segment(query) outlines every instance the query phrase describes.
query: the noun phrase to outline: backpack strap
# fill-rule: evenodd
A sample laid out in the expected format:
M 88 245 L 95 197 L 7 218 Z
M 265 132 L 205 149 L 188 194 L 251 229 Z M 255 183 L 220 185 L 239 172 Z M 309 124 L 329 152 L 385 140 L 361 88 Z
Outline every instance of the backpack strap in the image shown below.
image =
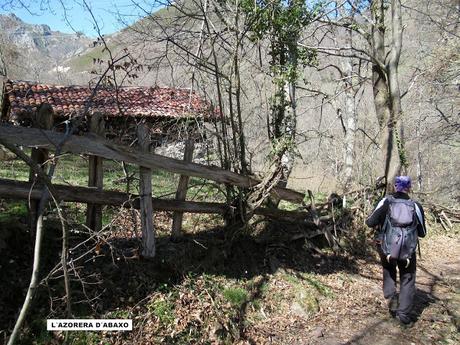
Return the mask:
M 381 233 L 385 233 L 388 229 L 389 225 L 391 225 L 390 214 L 391 216 L 391 209 L 390 207 L 392 202 L 394 202 L 395 198 L 391 195 L 387 195 L 380 201 L 377 207 L 383 207 L 384 203 L 387 202 L 388 202 L 388 207 L 386 213 L 384 222 L 381 227 L 380 231 Z
M 392 195 L 388 195 L 383 199 L 382 200 L 382 205 L 383 207 L 383 202 L 387 201 L 388 203 L 388 205 L 386 213 L 386 218 L 388 219 L 390 218 L 391 210 L 391 204 L 394 203 L 395 199 Z
M 420 209 L 418 205 L 414 202 L 416 214 L 416 216 L 418 220 L 419 225 L 420 225 L 423 232 L 423 235 L 426 235 L 426 229 L 424 225 L 424 222 L 422 214 Z

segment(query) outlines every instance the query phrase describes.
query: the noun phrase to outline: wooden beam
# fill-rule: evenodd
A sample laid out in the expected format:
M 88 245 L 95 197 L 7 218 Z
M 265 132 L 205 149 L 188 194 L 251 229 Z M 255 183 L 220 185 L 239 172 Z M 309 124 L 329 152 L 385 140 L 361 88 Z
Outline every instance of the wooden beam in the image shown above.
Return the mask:
M 88 170 L 89 174 L 88 181 L 88 187 L 96 187 L 100 192 L 103 188 L 103 158 L 98 156 L 89 156 L 89 165 Z M 86 222 L 87 227 L 96 231 L 100 231 L 102 228 L 102 209 L 101 205 L 89 204 L 87 205 Z M 94 113 L 89 120 L 89 128 L 90 132 L 101 137 L 105 137 L 105 122 L 102 113 Z
M 181 175 L 180 177 L 176 194 L 176 200 L 184 201 L 186 197 L 188 186 L 189 176 L 185 175 Z M 183 212 L 174 212 L 173 216 L 172 229 L 172 237 L 176 237 L 176 238 L 181 236 L 182 228 Z M 188 139 L 185 143 L 185 149 L 183 161 L 187 162 L 191 162 L 193 157 L 194 144 L 193 140 Z
M 53 110 L 50 104 L 42 104 L 38 109 L 33 115 L 32 122 L 32 126 L 40 130 L 40 129 L 51 130 L 53 126 Z M 32 148 L 31 153 L 31 159 L 35 164 L 40 166 L 46 173 L 46 169 L 47 163 L 49 156 L 49 150 L 42 148 Z M 38 207 L 38 201 L 34 200 L 31 200 L 28 206 L 29 212 L 29 222 L 31 229 L 31 234 L 35 233 L 37 217 Z M 36 180 L 35 172 L 30 168 L 29 175 L 29 181 L 32 182 Z M 36 182 L 41 185 L 40 181 Z
M 120 206 L 131 207 L 130 199 L 132 202 L 132 206 L 137 209 L 140 209 L 139 196 L 134 194 L 128 196 L 126 193 L 114 191 L 100 191 L 94 188 L 69 186 L 63 185 L 53 184 L 56 190 L 59 195 L 59 199 L 68 202 L 90 203 L 100 205 Z M 152 198 L 152 206 L 155 211 L 177 211 L 195 213 L 209 213 L 224 214 L 227 209 L 226 205 L 221 203 L 203 202 L 181 202 L 173 200 Z M 34 187 L 31 191 L 32 184 L 28 182 L 17 181 L 5 179 L 0 179 L 0 198 L 24 199 L 28 199 L 30 194 L 30 198 L 34 200 L 41 198 L 42 189 Z
M 133 150 L 125 146 L 117 145 L 104 139 L 89 135 L 83 136 L 69 136 L 63 146 L 63 152 L 70 152 L 80 154 L 96 155 L 108 159 L 119 160 L 153 169 L 160 169 L 179 174 L 203 178 L 218 182 L 237 186 L 247 188 L 257 185 L 260 181 L 253 178 L 242 175 L 216 167 L 187 162 L 151 153 L 145 153 Z M 5 125 L 0 127 L 0 137 L 4 140 L 14 144 L 18 144 L 29 147 L 37 147 L 46 148 L 52 150 L 62 141 L 64 135 L 60 133 L 29 128 Z M 303 201 L 304 194 L 290 189 L 279 187 L 274 187 L 274 192 L 279 198 L 290 201 L 299 203 Z
M 140 213 L 142 233 L 142 255 L 147 258 L 153 258 L 155 255 L 155 234 L 153 220 L 152 193 L 152 170 L 141 166 L 139 168 L 139 176 L 140 180 L 139 182 L 140 204 Z M 148 128 L 145 123 L 140 123 L 137 128 L 138 145 L 141 151 L 148 153 L 150 144 L 150 133 Z
M 114 191 L 100 191 L 94 188 L 85 187 L 81 187 L 53 184 L 56 191 L 59 195 L 59 199 L 63 201 L 70 202 L 90 203 L 100 205 L 104 205 L 132 207 L 140 209 L 139 196 L 134 194 L 128 196 L 126 193 Z M 228 210 L 227 205 L 222 203 L 182 201 L 152 198 L 152 206 L 154 211 L 174 211 L 190 213 L 225 214 Z M 28 182 L 17 181 L 5 179 L 0 179 L 0 198 L 23 199 L 28 199 L 29 197 L 34 200 L 40 199 L 43 189 L 34 187 L 31 191 L 32 184 Z M 308 212 L 290 211 L 275 209 L 260 208 L 255 210 L 255 214 L 261 215 L 266 217 L 281 218 L 286 218 L 295 221 L 303 221 L 311 218 Z M 313 222 L 307 221 L 308 226 Z

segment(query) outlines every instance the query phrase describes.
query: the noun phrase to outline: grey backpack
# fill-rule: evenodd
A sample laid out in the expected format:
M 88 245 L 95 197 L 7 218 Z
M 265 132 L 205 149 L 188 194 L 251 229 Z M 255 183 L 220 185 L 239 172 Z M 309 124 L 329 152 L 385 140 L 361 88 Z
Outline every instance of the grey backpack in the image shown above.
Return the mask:
M 382 250 L 389 262 L 390 259 L 399 260 L 403 260 L 408 262 L 414 252 L 416 251 L 418 240 L 417 228 L 418 224 L 415 202 L 411 200 L 400 199 L 396 199 L 392 196 L 387 197 L 389 202 L 389 206 L 385 221 L 382 230 L 382 243 L 381 241 Z

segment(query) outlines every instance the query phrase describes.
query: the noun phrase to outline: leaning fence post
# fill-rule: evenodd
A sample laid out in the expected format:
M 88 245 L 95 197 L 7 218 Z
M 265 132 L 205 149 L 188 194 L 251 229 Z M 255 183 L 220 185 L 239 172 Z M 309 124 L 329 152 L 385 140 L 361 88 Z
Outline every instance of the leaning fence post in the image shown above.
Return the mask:
M 103 158 L 96 156 L 89 156 L 89 170 L 88 187 L 96 187 L 97 190 L 103 190 Z M 102 228 L 102 205 L 87 204 L 86 222 L 86 226 L 95 231 L 100 231 Z M 89 132 L 102 137 L 105 137 L 105 123 L 103 115 L 100 113 L 94 113 L 89 120 Z
M 37 111 L 34 118 L 32 120 L 32 127 L 37 128 L 48 130 L 52 129 L 53 125 L 53 110 L 51 105 L 45 103 L 40 106 Z M 31 160 L 36 164 L 40 166 L 45 170 L 45 164 L 49 157 L 49 151 L 46 149 L 36 148 L 32 148 L 31 153 Z M 39 200 L 30 200 L 29 209 L 30 227 L 34 233 L 35 227 Z M 29 182 L 33 182 L 35 179 L 35 174 L 33 170 L 34 169 L 30 169 L 29 176 Z
M 140 184 L 139 188 L 140 200 L 140 213 L 142 232 L 142 255 L 147 258 L 151 258 L 155 256 L 155 235 L 153 223 L 152 191 L 152 170 L 141 166 L 139 168 Z M 149 152 L 150 140 L 150 131 L 145 123 L 138 124 L 137 131 L 138 141 L 140 149 L 145 152 Z
M 172 237 L 177 238 L 181 236 L 182 232 L 182 228 L 183 212 L 175 211 L 173 215 L 172 232 Z M 181 175 L 179 180 L 178 187 L 176 193 L 176 200 L 181 201 L 185 201 L 186 196 L 188 187 L 189 176 Z M 185 149 L 183 161 L 187 162 L 191 162 L 193 157 L 194 144 L 193 140 L 187 140 L 185 143 Z

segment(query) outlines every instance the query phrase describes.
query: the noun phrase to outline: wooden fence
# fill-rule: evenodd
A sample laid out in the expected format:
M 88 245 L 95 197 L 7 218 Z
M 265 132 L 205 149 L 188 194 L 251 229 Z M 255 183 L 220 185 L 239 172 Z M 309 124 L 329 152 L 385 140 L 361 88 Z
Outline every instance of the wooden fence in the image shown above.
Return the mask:
M 148 152 L 149 141 L 146 128 L 141 125 L 138 129 L 139 149 L 134 149 L 126 146 L 114 144 L 103 138 L 101 118 L 96 116 L 92 121 L 90 133 L 84 136 L 69 135 L 44 129 L 51 127 L 29 128 L 6 125 L 0 127 L 0 138 L 9 143 L 32 148 L 46 154 L 60 146 L 62 153 L 89 154 L 89 187 L 76 187 L 60 185 L 54 185 L 61 201 L 88 203 L 86 225 L 98 231 L 102 226 L 101 205 L 120 205 L 140 209 L 143 235 L 143 255 L 152 257 L 155 252 L 153 219 L 153 210 L 174 211 L 172 236 L 180 236 L 182 217 L 183 212 L 224 214 L 229 211 L 228 206 L 222 203 L 185 201 L 189 176 L 207 179 L 220 183 L 247 188 L 255 187 L 260 181 L 252 177 L 242 175 L 215 167 L 192 163 L 193 144 L 187 143 L 184 159 L 179 160 Z M 138 165 L 140 170 L 140 196 L 120 192 L 104 190 L 102 169 L 103 159 L 116 160 Z M 169 200 L 152 198 L 151 169 L 159 169 L 181 175 L 175 200 Z M 28 182 L 0 179 L 0 196 L 36 200 L 41 197 L 41 188 L 33 188 L 32 176 Z M 259 215 L 297 219 L 306 219 L 307 212 L 299 212 L 260 208 L 254 211 Z M 272 192 L 280 199 L 298 203 L 304 201 L 304 194 L 284 187 L 274 187 Z M 42 165 L 44 159 L 35 161 Z

